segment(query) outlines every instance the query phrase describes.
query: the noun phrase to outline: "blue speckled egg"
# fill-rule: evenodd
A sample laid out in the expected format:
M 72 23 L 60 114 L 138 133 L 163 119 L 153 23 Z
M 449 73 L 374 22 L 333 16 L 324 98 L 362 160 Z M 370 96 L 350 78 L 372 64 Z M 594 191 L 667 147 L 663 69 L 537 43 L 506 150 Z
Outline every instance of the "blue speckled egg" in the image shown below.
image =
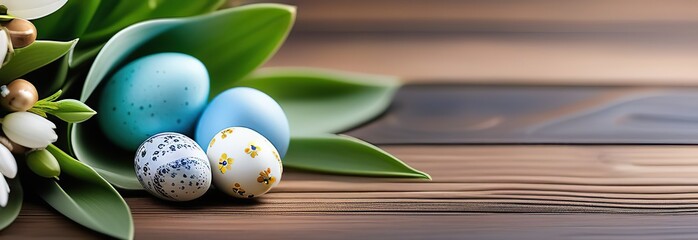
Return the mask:
M 137 178 L 146 191 L 153 195 L 165 200 L 176 201 L 187 201 L 195 199 L 203 195 L 210 187 L 212 178 L 210 165 L 207 156 L 198 144 L 188 137 L 178 133 L 167 132 L 157 134 L 149 138 L 142 143 L 136 152 L 134 162 L 134 166 Z
M 180 53 L 159 53 L 140 58 L 128 64 L 117 72 L 107 81 L 100 97 L 97 117 L 102 130 L 109 139 L 117 145 L 128 150 L 134 150 L 147 138 L 157 133 L 168 132 L 191 133 L 200 113 L 205 107 L 209 92 L 209 78 L 205 66 L 196 58 Z
M 280 106 L 269 96 L 262 92 L 255 89 L 244 87 L 239 87 L 230 89 L 221 93 L 211 101 L 202 114 L 197 125 L 195 133 L 195 140 L 202 146 L 207 146 L 210 140 L 218 133 L 222 130 L 231 127 L 245 127 L 253 130 L 259 133 L 268 139 L 280 153 L 281 157 L 285 156 L 290 140 L 290 130 L 288 121 L 285 114 Z

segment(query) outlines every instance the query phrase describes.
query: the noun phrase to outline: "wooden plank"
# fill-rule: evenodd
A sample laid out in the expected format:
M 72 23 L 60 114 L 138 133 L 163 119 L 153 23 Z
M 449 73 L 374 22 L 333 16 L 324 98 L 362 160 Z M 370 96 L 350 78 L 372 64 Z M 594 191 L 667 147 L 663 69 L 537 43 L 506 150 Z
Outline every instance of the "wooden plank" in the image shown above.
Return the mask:
M 136 239 L 190 239 L 204 236 L 208 239 L 228 239 L 236 237 L 243 237 L 277 239 L 476 239 L 520 239 L 524 240 L 553 239 L 607 240 L 624 239 L 642 240 L 647 239 L 695 239 L 698 235 L 694 225 L 698 218 L 694 215 L 620 215 L 598 214 L 559 214 L 549 215 L 527 214 L 416 214 L 404 215 L 378 214 L 290 214 L 252 214 L 242 213 L 210 214 L 173 214 L 133 213 L 137 228 Z M 15 226 L 0 234 L 4 238 L 15 239 L 37 238 L 68 239 L 101 239 L 97 236 L 86 231 L 79 231 L 68 222 L 44 216 L 24 216 L 16 225 L 21 223 L 23 228 L 19 229 Z
M 311 34 L 294 33 L 266 66 L 305 66 L 401 76 L 406 82 L 512 84 L 600 85 L 663 85 L 696 86 L 698 73 L 698 34 L 692 33 L 443 33 L 437 34 L 401 33 L 334 33 L 330 34 L 316 33 Z
M 698 85 L 698 57 L 698 35 L 694 30 L 698 25 L 697 2 L 681 0 L 615 0 L 567 1 L 545 0 L 503 0 L 493 1 L 471 0 L 462 1 L 448 0 L 421 1 L 379 0 L 347 0 L 325 1 L 303 0 L 276 1 L 298 6 L 298 21 L 288 41 L 267 66 L 307 66 L 401 76 L 408 82 L 452 82 L 463 83 L 607 85 L 629 84 L 636 85 Z
M 313 174 L 287 170 L 279 187 L 256 201 L 242 201 L 231 199 L 213 191 L 202 199 L 190 204 L 175 204 L 155 199 L 143 193 L 126 192 L 127 201 L 133 212 L 138 238 L 166 237 L 171 238 L 185 238 L 204 232 L 214 237 L 225 237 L 231 234 L 264 234 L 269 237 L 306 237 L 316 239 L 356 237 L 385 238 L 451 238 L 470 235 L 475 239 L 521 236 L 530 239 L 549 237 L 569 236 L 573 239 L 637 239 L 676 236 L 690 238 L 698 234 L 690 222 L 696 221 L 698 208 L 698 149 L 687 146 L 388 146 L 384 148 L 415 167 L 430 173 L 434 181 L 394 179 L 381 179 Z M 18 221 L 0 235 L 10 237 L 26 236 L 64 238 L 89 238 L 95 236 L 34 202 L 29 201 Z M 633 215 L 607 215 L 613 213 L 633 213 Z M 35 231 L 36 226 L 40 226 L 46 231 Z
M 163 237 L 172 238 L 193 238 L 203 235 L 227 239 L 233 236 L 263 236 L 259 238 L 288 239 L 300 238 L 305 239 L 531 239 L 602 239 L 606 240 L 621 239 L 654 239 L 668 237 L 674 237 L 678 239 L 692 239 L 697 237 L 697 232 L 692 224 L 696 220 L 696 216 L 644 216 L 592 215 L 558 215 L 554 216 L 534 215 L 441 215 L 437 214 L 427 215 L 324 215 L 301 216 L 243 215 L 184 218 L 174 219 L 173 226 L 161 228 L 165 230 L 172 230 L 181 225 L 192 226 L 192 231 L 179 231 L 182 235 L 159 234 L 155 231 L 137 237 L 150 238 Z M 221 223 L 231 223 L 232 226 L 212 227 L 209 221 Z M 161 217 L 155 216 L 145 220 L 158 221 Z M 246 219 L 235 221 L 229 221 L 234 217 Z
M 398 91 L 389 111 L 375 120 L 347 134 L 378 144 L 569 144 L 698 144 L 698 115 L 693 114 L 698 102 L 698 88 L 676 87 L 648 87 L 610 86 L 600 87 L 584 86 L 510 86 L 488 85 L 406 85 Z
M 544 32 L 657 31 L 693 30 L 698 23 L 698 3 L 684 0 L 599 0 L 577 1 L 539 0 L 395 0 L 338 0 L 328 1 L 306 0 L 279 0 L 274 1 L 298 6 L 297 31 L 330 32 L 394 32 L 493 31 L 516 32 Z M 250 2 L 269 2 L 267 1 L 246 1 Z

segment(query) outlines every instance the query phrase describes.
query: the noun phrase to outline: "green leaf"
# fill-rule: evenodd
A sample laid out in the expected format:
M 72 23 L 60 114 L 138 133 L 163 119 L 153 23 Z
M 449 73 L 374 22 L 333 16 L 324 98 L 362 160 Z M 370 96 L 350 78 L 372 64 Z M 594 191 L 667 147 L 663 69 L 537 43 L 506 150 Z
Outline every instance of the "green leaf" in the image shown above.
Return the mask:
M 357 139 L 346 136 L 326 135 L 311 137 L 295 137 L 291 139 L 289 151 L 283 160 L 284 167 L 288 167 L 312 171 L 327 173 L 365 176 L 386 177 L 401 177 L 431 179 L 429 175 L 413 168 L 409 166 L 395 157 L 375 146 Z
M 35 84 L 37 90 L 41 97 L 51 95 L 61 88 L 64 84 L 69 72 L 69 64 L 74 54 L 74 48 L 64 55 L 63 56 L 47 65 L 43 66 L 20 77 Z
M 33 107 L 33 108 L 27 110 L 27 111 L 38 115 L 42 117 L 46 118 L 48 117 L 45 111 L 40 108 Z
M 75 60 L 81 62 L 71 62 L 71 66 L 76 66 L 95 56 L 103 44 L 118 31 L 138 22 L 152 19 L 163 18 L 193 16 L 213 11 L 221 6 L 226 1 L 222 0 L 199 0 L 195 1 L 175 0 L 159 0 L 155 1 L 133 0 L 106 1 L 96 0 L 86 0 L 74 1 L 70 0 L 58 11 L 46 17 L 32 21 L 38 30 L 38 39 L 65 40 L 77 38 L 85 38 L 77 47 Z
M 292 135 L 297 136 L 341 132 L 357 126 L 374 118 L 385 110 L 390 104 L 395 92 L 401 84 L 395 77 L 363 74 L 305 68 L 268 68 L 255 72 L 236 85 L 255 88 L 268 94 L 278 102 L 288 117 Z
M 101 2 L 100 0 L 70 0 L 62 7 L 57 11 L 45 17 L 37 19 L 32 21 L 37 29 L 38 39 L 65 41 L 78 38 L 84 33 L 95 15 Z
M 77 39 L 67 42 L 43 41 L 37 41 L 27 47 L 15 50 L 15 54 L 11 61 L 0 69 L 0 84 L 6 84 L 26 74 L 42 67 L 60 58 L 68 53 L 74 47 L 77 42 Z M 40 82 L 33 82 L 36 84 L 44 84 Z
M 77 100 L 71 99 L 66 99 L 55 102 L 57 105 L 57 109 L 45 109 L 46 112 L 53 115 L 66 122 L 71 123 L 77 123 L 85 121 L 89 119 L 97 113 L 84 103 Z
M 57 99 L 61 96 L 63 92 L 62 90 L 58 90 L 53 94 L 48 97 L 47 97 L 36 102 L 31 109 L 27 110 L 28 111 L 36 114 L 41 116 L 45 118 L 48 116 L 45 114 L 51 110 L 55 110 L 59 109 L 59 107 L 58 103 L 54 102 Z
M 73 51 L 73 57 L 69 63 L 70 67 L 83 66 L 83 64 L 91 63 L 91 61 L 100 51 L 104 45 L 104 44 L 100 45 L 87 47 L 80 46 Z M 82 71 L 84 69 L 77 69 L 78 71 Z M 80 72 L 81 75 L 86 73 Z M 90 66 L 85 66 L 86 69 Z M 87 70 L 83 71 L 86 72 Z
M 56 210 L 74 221 L 86 227 L 109 236 L 122 239 L 132 239 L 134 231 L 131 214 L 128 206 L 115 189 L 88 166 L 74 159 L 53 145 L 49 145 L 47 149 L 56 157 L 60 165 L 62 172 L 60 181 L 38 177 L 29 182 L 33 184 L 32 189 L 43 199 Z
M 140 23 L 123 30 L 113 37 L 104 47 L 95 60 L 89 72 L 84 85 L 80 100 L 94 106 L 96 100 L 90 97 L 105 78 L 128 60 L 159 52 L 179 52 L 191 55 L 202 61 L 207 67 L 211 80 L 212 96 L 232 85 L 234 81 L 243 77 L 260 65 L 274 53 L 288 33 L 295 15 L 295 8 L 286 5 L 274 4 L 253 4 L 241 7 L 223 10 L 208 15 L 190 18 L 157 20 Z M 106 139 L 96 121 L 92 119 L 72 126 L 70 139 L 73 152 L 82 161 L 93 167 L 106 179 L 117 187 L 128 189 L 142 189 L 135 176 L 133 169 L 133 152 L 123 151 L 107 141 L 94 141 L 94 139 Z
M 214 11 L 224 4 L 226 0 L 198 0 L 194 1 L 186 0 L 158 0 L 154 1 L 136 0 L 120 0 L 118 1 L 102 1 L 96 13 L 97 18 L 92 19 L 87 31 L 82 38 L 84 38 L 86 43 L 103 42 L 119 31 L 129 26 L 142 21 L 161 18 L 169 18 L 193 16 Z
M 63 92 L 62 90 L 58 90 L 53 94 L 48 97 L 42 99 L 37 102 L 37 103 L 46 102 L 52 102 L 56 100 L 61 96 Z
M 139 190 L 143 188 L 137 180 L 133 166 L 133 159 L 136 153 L 124 150 L 109 142 L 99 126 L 98 121 L 94 120 L 90 120 L 77 124 L 72 124 L 70 128 L 70 135 L 72 151 L 81 161 L 89 165 L 110 183 L 119 188 L 133 190 Z M 102 141 L 94 141 L 99 138 Z
M 0 207 L 0 230 L 4 229 L 10 225 L 16 218 L 19 214 L 21 209 L 24 195 L 23 190 L 18 177 L 12 179 L 6 179 L 10 188 L 9 200 L 5 207 Z
M 253 4 L 224 10 L 207 15 L 189 18 L 157 20 L 140 23 L 127 28 L 115 35 L 104 47 L 95 60 L 85 82 L 80 100 L 85 101 L 105 78 L 128 59 L 133 59 L 150 54 L 162 52 L 178 52 L 191 55 L 202 61 L 207 68 L 211 81 L 211 97 L 233 86 L 233 83 L 248 74 L 263 63 L 275 53 L 287 35 L 295 18 L 295 8 L 290 6 L 278 4 Z

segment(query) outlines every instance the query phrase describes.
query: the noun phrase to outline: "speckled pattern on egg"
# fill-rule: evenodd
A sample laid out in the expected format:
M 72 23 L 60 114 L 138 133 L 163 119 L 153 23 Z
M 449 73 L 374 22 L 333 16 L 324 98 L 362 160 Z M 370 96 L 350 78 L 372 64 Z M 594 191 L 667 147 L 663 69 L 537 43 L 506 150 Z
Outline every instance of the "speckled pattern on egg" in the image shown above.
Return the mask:
M 202 149 L 191 139 L 179 133 L 161 133 L 147 139 L 137 150 L 134 165 L 137 177 L 142 186 L 150 193 L 162 199 L 176 201 L 186 201 L 195 199 L 201 196 L 209 189 L 211 182 L 211 168 L 206 156 Z
M 281 179 L 283 169 L 281 159 L 277 150 L 272 143 L 263 136 L 255 131 L 244 127 L 231 127 L 221 131 L 209 142 L 208 147 L 207 154 L 211 167 L 213 182 L 216 188 L 236 198 L 251 198 L 261 196 L 277 185 L 278 185 Z
M 115 73 L 106 83 L 100 97 L 97 119 L 103 132 L 115 144 L 127 150 L 135 150 L 139 144 L 152 135 L 162 132 L 177 132 L 186 133 L 192 131 L 201 113 L 206 105 L 209 92 L 209 79 L 206 67 L 196 58 L 180 53 L 159 53 L 140 58 L 128 64 Z

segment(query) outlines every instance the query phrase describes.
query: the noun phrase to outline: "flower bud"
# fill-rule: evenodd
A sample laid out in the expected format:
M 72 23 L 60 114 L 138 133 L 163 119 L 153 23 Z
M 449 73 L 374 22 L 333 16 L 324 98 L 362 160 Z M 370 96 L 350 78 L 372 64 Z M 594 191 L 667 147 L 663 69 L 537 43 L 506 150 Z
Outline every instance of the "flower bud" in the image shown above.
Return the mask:
M 57 141 L 57 135 L 54 130 L 57 126 L 50 121 L 38 115 L 27 112 L 15 112 L 6 115 L 2 122 L 2 129 L 6 136 L 12 141 L 20 145 L 30 148 L 37 148 L 42 149 L 54 142 Z

